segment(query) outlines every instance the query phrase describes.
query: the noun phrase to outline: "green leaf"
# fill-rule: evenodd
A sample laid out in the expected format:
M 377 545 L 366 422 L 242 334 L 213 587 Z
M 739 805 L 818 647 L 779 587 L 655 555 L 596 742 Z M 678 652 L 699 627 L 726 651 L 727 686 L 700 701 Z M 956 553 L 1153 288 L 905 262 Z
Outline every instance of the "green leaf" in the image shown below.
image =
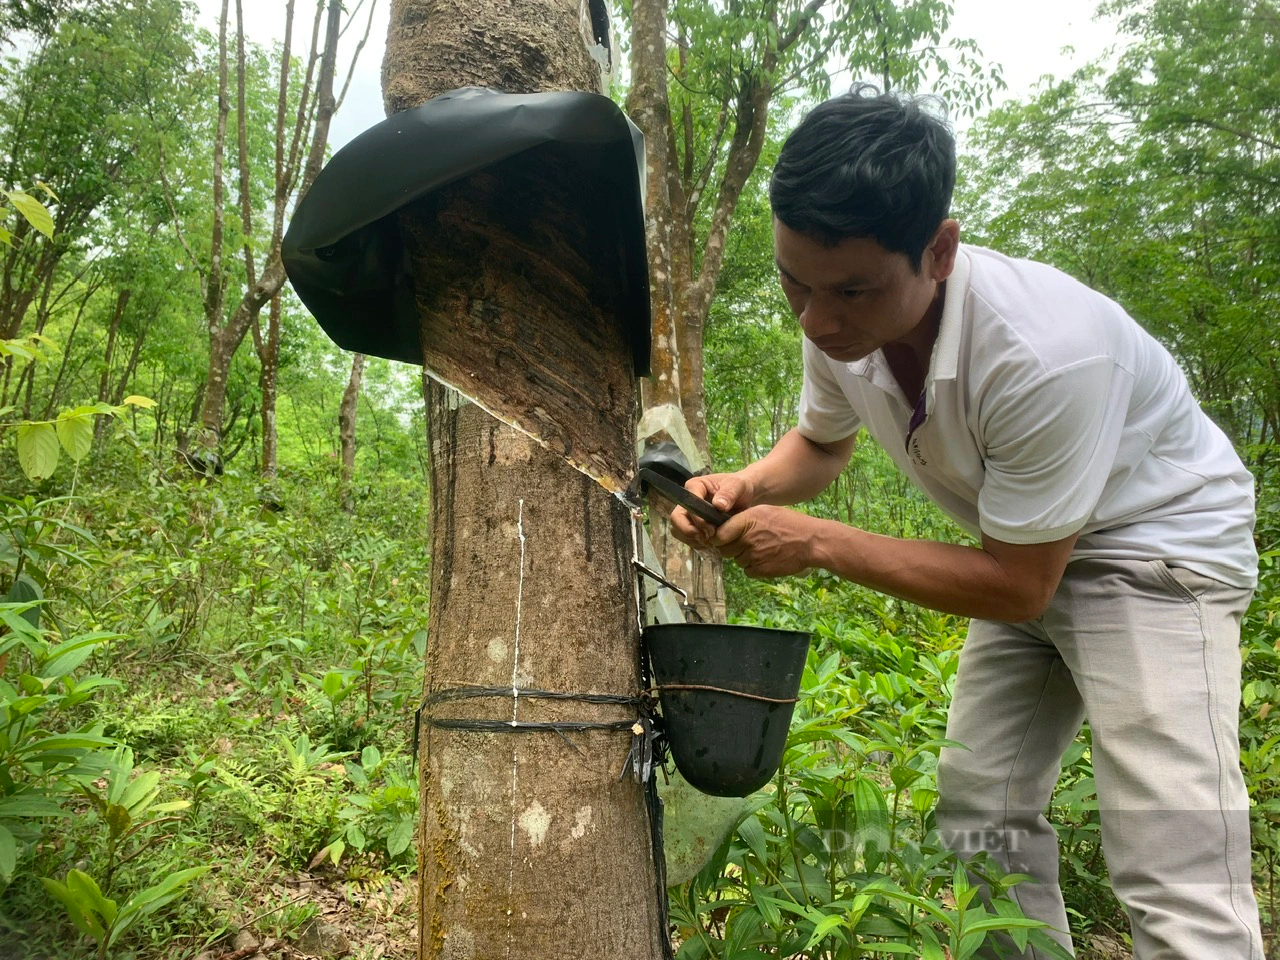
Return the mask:
M 35 229 L 47 237 L 52 239 L 54 228 L 54 222 L 52 216 L 46 207 L 39 201 L 25 192 L 15 191 L 5 193 L 6 197 L 31 225 Z
M 207 866 L 200 866 L 179 871 L 171 875 L 159 884 L 150 887 L 132 896 L 120 911 L 119 916 L 111 931 L 108 945 L 113 945 L 118 938 L 138 920 L 165 905 L 181 895 L 183 887 L 192 880 L 204 874 L 211 868 Z
M 156 401 L 148 397 L 137 395 L 131 395 L 124 398 L 123 405 L 130 406 L 138 406 L 146 409 L 150 409 L 157 406 Z
M 335 700 L 341 692 L 343 687 L 344 679 L 342 675 L 334 670 L 326 673 L 322 681 L 322 690 L 325 696 L 331 700 Z
M 90 749 L 114 745 L 115 741 L 107 737 L 88 733 L 78 733 L 74 734 L 61 734 L 44 737 L 27 744 L 15 751 L 24 755 L 24 760 L 33 760 L 46 753 Z M 2 801 L 0 801 L 0 812 L 3 812 Z
M 946 960 L 945 954 L 943 949 L 932 930 L 926 927 L 923 941 L 920 945 L 920 960 Z
M 381 761 L 381 757 L 380 752 L 376 746 L 371 745 L 365 747 L 361 754 L 361 766 L 366 773 L 370 773 L 378 766 Z
M 120 636 L 115 634 L 96 632 L 76 637 L 52 647 L 50 655 L 38 672 L 41 677 L 48 679 L 56 679 L 65 676 L 74 670 L 102 644 Z
M 346 846 L 345 842 L 341 840 L 337 840 L 328 846 L 330 859 L 335 867 L 337 867 L 341 858 L 345 852 Z
M 762 863 L 767 862 L 766 837 L 762 826 L 756 817 L 752 816 L 744 820 L 737 829 L 738 834 Z
M 844 919 L 840 914 L 833 914 L 825 917 L 815 925 L 814 929 L 802 952 L 808 952 L 811 948 L 822 940 L 834 929 L 840 926 Z
M 17 446 L 20 464 L 23 471 L 30 480 L 35 481 L 46 479 L 55 471 L 59 456 L 59 446 L 57 436 L 53 426 L 48 423 L 21 423 L 17 429 Z
M 16 868 L 17 847 L 15 838 L 9 830 L 0 823 L 0 882 L 7 883 L 12 879 Z
M 1031 929 L 1039 929 L 1046 926 L 1045 922 L 1025 917 L 996 917 L 988 918 L 965 924 L 965 934 L 997 930 L 1006 931 L 1020 928 Z
M 782 921 L 781 913 L 776 899 L 764 893 L 757 887 L 753 886 L 751 890 L 752 898 L 766 922 L 770 926 L 776 928 L 780 926 Z
M 66 883 L 69 893 L 103 919 L 104 926 L 109 927 L 115 922 L 117 915 L 117 905 L 115 901 L 105 897 L 94 879 L 82 871 L 73 868 L 68 874 Z
M 157 792 L 161 776 L 158 771 L 147 771 L 129 782 L 127 787 L 120 796 L 118 803 L 135 815 L 140 813 L 147 808 Z
M 68 812 L 63 810 L 58 804 L 51 800 L 22 794 L 0 798 L 0 817 L 42 817 L 69 816 Z
M 132 822 L 129 810 L 118 804 L 109 804 L 103 816 L 113 840 L 118 840 L 128 829 Z
M 80 461 L 91 451 L 93 438 L 93 422 L 89 416 L 63 413 L 56 422 L 56 430 L 59 441 L 73 461 Z
M 404 817 L 395 826 L 388 837 L 387 842 L 388 854 L 394 858 L 407 849 L 413 837 L 415 823 L 412 817 Z
M 100 943 L 105 936 L 105 930 L 96 917 L 86 911 L 86 905 L 73 895 L 66 884 L 51 878 L 39 878 L 48 893 L 62 904 L 72 922 L 80 932 Z
M 173 812 L 187 809 L 191 806 L 191 802 L 186 800 L 175 800 L 150 805 L 148 809 L 148 813 L 152 814 Z

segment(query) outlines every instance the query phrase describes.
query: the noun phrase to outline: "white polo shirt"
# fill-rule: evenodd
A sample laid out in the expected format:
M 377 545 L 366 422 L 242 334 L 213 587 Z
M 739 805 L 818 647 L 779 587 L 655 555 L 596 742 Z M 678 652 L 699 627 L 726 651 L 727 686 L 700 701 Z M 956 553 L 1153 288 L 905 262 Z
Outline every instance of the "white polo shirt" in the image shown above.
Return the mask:
M 881 351 L 851 364 L 831 360 L 806 339 L 798 431 L 816 443 L 844 439 L 864 426 L 913 482 L 970 534 L 1018 544 L 1049 542 L 1080 532 L 1072 557 L 1162 560 L 1239 587 L 1256 585 L 1253 480 L 1221 430 L 1202 412 L 1173 357 L 1114 302 L 1052 267 L 963 244 L 945 288 L 943 315 L 918 408 L 905 398 Z

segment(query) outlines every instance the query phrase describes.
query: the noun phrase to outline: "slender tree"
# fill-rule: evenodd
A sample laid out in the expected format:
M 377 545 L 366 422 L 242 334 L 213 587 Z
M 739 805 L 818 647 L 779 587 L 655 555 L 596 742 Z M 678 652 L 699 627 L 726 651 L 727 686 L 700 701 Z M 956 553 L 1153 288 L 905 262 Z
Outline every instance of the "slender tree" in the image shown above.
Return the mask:
M 356 422 L 357 410 L 366 359 L 365 355 L 358 353 L 354 355 L 351 369 L 339 409 L 339 427 L 341 455 L 339 497 L 343 510 L 354 512 L 354 501 L 351 488 L 354 479 L 356 447 Z

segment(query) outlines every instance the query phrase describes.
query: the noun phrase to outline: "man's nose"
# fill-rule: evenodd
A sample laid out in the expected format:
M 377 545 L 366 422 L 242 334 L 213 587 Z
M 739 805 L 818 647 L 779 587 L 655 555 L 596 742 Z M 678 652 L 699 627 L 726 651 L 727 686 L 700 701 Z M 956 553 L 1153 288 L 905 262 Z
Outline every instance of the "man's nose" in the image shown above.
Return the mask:
M 828 298 L 811 296 L 805 305 L 799 317 L 800 324 L 805 335 L 811 339 L 819 339 L 837 333 L 841 327 L 841 315 L 836 305 Z

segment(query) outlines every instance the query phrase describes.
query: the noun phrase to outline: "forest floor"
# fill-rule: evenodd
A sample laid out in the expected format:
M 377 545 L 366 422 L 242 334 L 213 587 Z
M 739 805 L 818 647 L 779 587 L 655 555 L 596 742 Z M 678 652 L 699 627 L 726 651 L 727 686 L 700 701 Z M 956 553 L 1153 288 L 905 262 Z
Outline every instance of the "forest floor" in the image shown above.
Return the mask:
M 413 960 L 417 954 L 416 876 L 400 879 L 383 876 L 366 882 L 308 873 L 299 873 L 265 887 L 256 901 L 262 912 L 242 919 L 239 934 L 230 935 L 197 956 L 196 960 L 299 960 L 316 957 L 331 958 L 350 957 L 354 960 Z M 1132 960 L 1132 953 L 1119 939 L 1099 934 L 1078 945 L 1078 960 Z M 302 909 L 311 918 L 287 932 L 271 919 L 283 912 Z M 239 904 L 241 913 L 253 907 L 252 903 Z

